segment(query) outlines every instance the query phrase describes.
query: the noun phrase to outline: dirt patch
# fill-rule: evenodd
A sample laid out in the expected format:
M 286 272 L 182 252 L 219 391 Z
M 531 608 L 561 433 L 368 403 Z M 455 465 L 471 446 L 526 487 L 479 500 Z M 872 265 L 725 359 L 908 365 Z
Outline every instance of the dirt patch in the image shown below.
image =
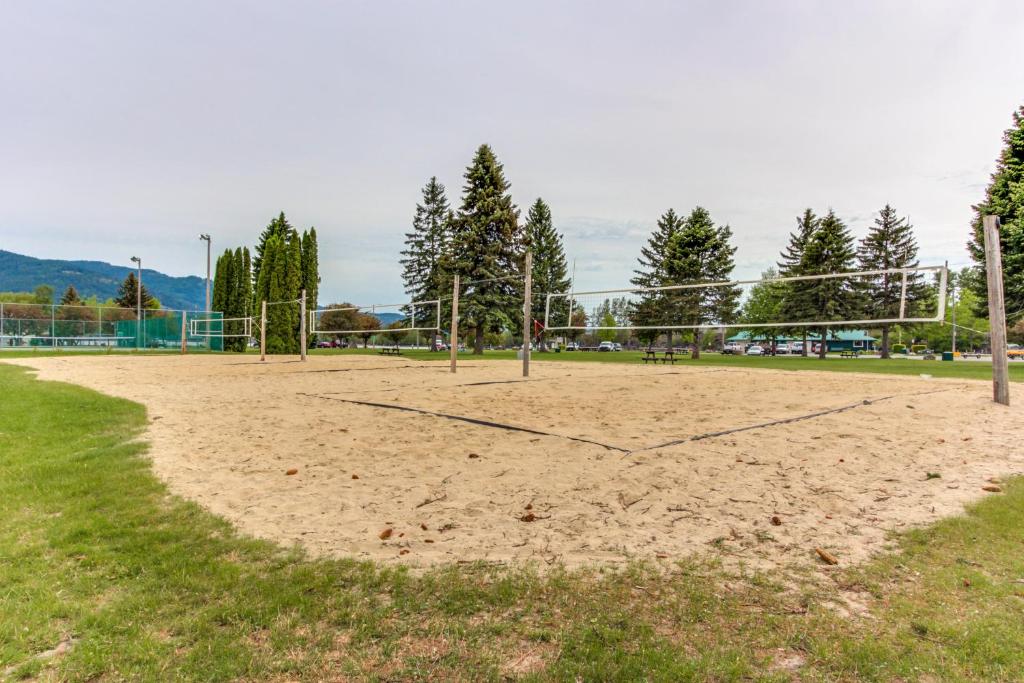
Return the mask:
M 252 535 L 302 547 L 319 556 L 348 556 L 415 565 L 474 560 L 550 564 L 620 563 L 636 557 L 665 562 L 708 551 L 755 566 L 821 563 L 818 547 L 845 567 L 885 547 L 888 532 L 953 514 L 981 496 L 990 478 L 1024 472 L 1024 410 L 993 405 L 988 383 L 873 375 L 689 367 L 661 368 L 624 364 L 534 363 L 531 381 L 517 381 L 518 364 L 470 360 L 453 376 L 445 365 L 361 356 L 312 356 L 308 362 L 246 362 L 235 356 L 144 356 L 52 357 L 11 360 L 40 370 L 41 378 L 68 381 L 146 404 L 150 419 L 148 432 L 154 469 L 175 493 L 197 501 Z

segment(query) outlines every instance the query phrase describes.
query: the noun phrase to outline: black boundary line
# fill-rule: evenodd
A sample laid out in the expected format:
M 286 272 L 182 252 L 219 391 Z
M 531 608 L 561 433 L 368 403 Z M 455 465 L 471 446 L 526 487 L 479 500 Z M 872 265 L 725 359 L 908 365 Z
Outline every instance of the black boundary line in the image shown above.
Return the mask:
M 803 415 L 768 422 L 759 424 L 700 434 L 630 451 L 626 455 L 658 449 L 693 441 L 698 441 L 737 433 L 808 420 L 831 414 L 839 413 L 880 402 L 902 397 L 933 394 L 948 391 L 947 389 L 891 395 L 872 399 L 864 399 L 856 403 Z
M 350 372 L 357 371 L 369 371 L 395 369 L 409 368 L 426 369 L 433 369 L 428 366 L 411 364 L 405 365 L 394 365 L 379 367 L 363 367 L 341 368 L 334 368 L 310 370 L 299 370 L 280 374 L 305 374 L 328 373 Z
M 495 422 L 476 418 L 440 413 L 412 407 L 374 402 L 349 399 L 300 392 L 299 395 L 315 398 L 344 402 L 357 405 L 410 412 L 464 422 L 471 424 L 543 436 L 547 436 L 600 446 L 604 448 L 628 454 L 629 450 L 627 449 L 583 438 L 545 432 L 538 430 Z
M 563 376 L 521 379 L 507 380 L 496 380 L 475 382 L 459 384 L 454 386 L 458 387 L 491 385 L 549 381 L 562 380 L 576 376 L 572 375 L 561 375 Z M 625 377 L 622 375 L 594 375 L 588 376 L 582 375 L 581 379 L 612 378 Z M 660 376 L 690 374 L 677 371 L 652 374 L 652 376 Z

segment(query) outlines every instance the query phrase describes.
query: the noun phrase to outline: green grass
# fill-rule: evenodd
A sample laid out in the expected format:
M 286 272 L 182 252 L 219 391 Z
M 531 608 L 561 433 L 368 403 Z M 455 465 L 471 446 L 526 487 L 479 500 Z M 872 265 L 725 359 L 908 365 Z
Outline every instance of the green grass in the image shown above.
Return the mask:
M 297 551 L 238 536 L 225 521 L 170 495 L 152 474 L 139 437 L 146 418 L 142 406 L 69 385 L 37 381 L 23 368 L 0 366 L 0 608 L 0 678 L 59 680 L 501 680 L 523 672 L 533 680 L 879 680 L 1020 680 L 1024 661 L 1024 482 L 1015 481 L 962 516 L 901 537 L 899 552 L 865 566 L 833 572 L 822 582 L 820 572 L 782 575 L 720 568 L 713 559 L 678 561 L 669 573 L 638 564 L 619 571 L 552 571 L 546 574 L 476 565 L 447 567 L 420 574 L 349 560 L 312 561 Z M 872 616 L 842 617 L 828 605 L 840 596 L 840 587 L 865 597 Z M 772 669 L 776 653 L 801 657 L 803 665 L 791 672 Z M 33 657 L 69 639 L 69 651 L 43 661 Z
M 915 360 L 896 358 L 885 360 L 871 358 L 843 359 L 833 354 L 823 361 L 816 358 L 791 356 L 769 357 L 754 357 L 716 354 L 703 354 L 700 360 L 681 358 L 676 365 L 700 365 L 757 368 L 797 371 L 804 370 L 839 372 L 857 372 L 916 376 L 925 373 L 935 377 L 991 380 L 991 363 L 986 361 L 964 361 L 948 362 Z M 622 363 L 641 364 L 641 352 L 601 352 L 533 353 L 532 360 L 539 361 Z M 176 350 L 69 351 L 40 349 L 36 350 L 12 350 L 0 352 L 0 358 L 35 357 L 58 355 L 73 357 L 84 355 L 158 355 L 177 354 Z M 403 350 L 404 358 L 448 362 L 448 353 L 432 352 L 424 350 Z M 377 355 L 376 349 L 312 349 L 309 353 L 313 355 Z M 1009 366 L 1010 381 L 1024 383 L 1024 361 L 1010 361 Z M 516 360 L 516 351 L 485 351 L 483 358 L 489 360 Z M 470 361 L 480 358 L 469 353 L 459 353 L 460 361 Z M 192 349 L 190 353 L 207 354 L 212 352 Z M 251 349 L 246 353 L 255 354 Z
M 758 368 L 797 371 L 806 370 L 840 372 L 858 372 L 917 376 L 923 373 L 938 377 L 991 380 L 991 362 L 967 361 L 945 362 L 894 358 L 886 360 L 871 358 L 844 359 L 832 354 L 826 359 L 795 356 L 759 357 L 715 354 L 703 354 L 699 360 L 682 358 L 676 362 L 678 366 L 696 365 Z M 531 357 L 534 361 L 621 363 L 642 364 L 640 352 L 623 351 L 599 353 L 595 352 L 533 353 Z M 449 354 L 422 350 L 403 350 L 403 357 L 418 360 L 448 361 Z M 310 354 L 377 354 L 374 349 L 356 349 L 346 350 L 316 349 Z M 485 351 L 483 358 L 490 360 L 516 360 L 516 351 Z M 1024 362 L 1010 362 L 1010 380 L 1024 383 Z M 459 361 L 469 362 L 480 357 L 467 353 L 459 353 Z

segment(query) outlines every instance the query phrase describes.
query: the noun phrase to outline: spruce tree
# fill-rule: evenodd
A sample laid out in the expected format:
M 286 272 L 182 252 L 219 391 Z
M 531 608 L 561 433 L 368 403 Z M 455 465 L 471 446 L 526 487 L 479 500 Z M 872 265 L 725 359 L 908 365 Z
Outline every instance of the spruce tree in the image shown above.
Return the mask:
M 856 252 L 854 238 L 844 223 L 831 210 L 821 219 L 806 245 L 800 267 L 800 275 L 812 275 L 851 271 L 854 267 Z M 802 281 L 802 289 L 808 308 L 807 312 L 815 319 L 825 321 L 857 318 L 862 307 L 862 293 L 857 282 L 844 278 L 828 278 L 826 279 Z M 819 358 L 826 358 L 828 325 L 821 327 L 821 339 Z
M 134 310 L 137 306 L 138 283 L 135 272 L 131 271 L 119 287 L 117 297 L 115 297 L 114 302 L 117 306 Z M 143 284 L 141 291 L 141 301 L 143 309 L 153 308 L 157 301 Z
M 789 241 L 780 256 L 780 261 L 777 263 L 780 277 L 793 277 L 801 275 L 801 268 L 807 244 L 818 227 L 819 220 L 811 209 L 807 208 L 802 215 L 797 217 L 797 230 L 789 234 Z M 806 319 L 811 309 L 810 295 L 807 290 L 809 285 L 802 281 L 781 283 L 783 297 L 779 310 L 781 320 L 794 322 Z M 808 356 L 808 331 L 806 326 L 800 326 L 800 330 L 803 338 L 802 355 Z
M 630 282 L 635 286 L 642 288 L 660 287 L 670 284 L 665 271 L 665 265 L 667 245 L 675 234 L 683 227 L 684 219 L 670 207 L 657 221 L 657 226 L 648 239 L 647 244 L 641 247 L 641 255 L 638 259 L 639 266 Z M 646 326 L 661 324 L 672 324 L 668 296 L 661 293 L 652 293 L 642 295 L 633 312 L 633 325 Z M 658 336 L 656 330 L 641 331 L 640 336 L 650 343 Z M 667 348 L 672 348 L 672 330 L 667 332 Z
M 736 249 L 731 243 L 732 232 L 729 226 L 716 226 L 707 210 L 698 206 L 687 217 L 682 227 L 670 237 L 665 249 L 664 269 L 667 280 L 675 284 L 685 284 L 727 281 L 731 279 Z M 735 286 L 718 286 L 681 289 L 669 292 L 670 309 L 677 320 L 689 325 L 702 325 L 712 323 L 731 323 L 736 316 L 741 290 Z M 694 359 L 699 359 L 704 330 L 698 327 L 695 331 Z
M 76 289 L 73 285 L 69 285 L 61 297 L 60 304 L 66 306 L 78 306 L 82 304 L 81 298 Z
M 543 295 L 547 293 L 566 293 L 570 286 L 570 281 L 562 236 L 554 229 L 550 207 L 539 197 L 530 208 L 524 228 L 528 247 L 532 254 L 532 290 L 535 294 L 531 303 L 532 317 L 536 320 L 545 320 L 546 299 Z M 568 315 L 568 298 L 560 297 L 552 300 L 552 317 L 556 320 L 565 320 Z M 542 331 L 539 348 L 542 352 L 547 350 L 545 336 Z
M 885 270 L 899 268 L 912 268 L 918 265 L 917 255 L 918 249 L 912 226 L 907 218 L 899 218 L 894 208 L 887 204 L 879 213 L 867 235 L 860 242 L 857 251 L 860 268 L 864 270 Z M 900 316 L 903 275 L 887 273 L 864 282 L 863 290 L 866 315 L 877 319 L 896 318 Z M 920 274 L 907 274 L 907 281 L 905 315 L 912 318 L 927 292 Z M 882 324 L 881 358 L 889 358 L 889 348 L 890 324 Z
M 504 170 L 489 146 L 484 144 L 477 149 L 472 162 L 465 172 L 462 204 L 453 223 L 451 247 L 446 257 L 446 265 L 453 274 L 458 273 L 461 279 L 460 312 L 462 323 L 475 331 L 474 354 L 482 355 L 485 333 L 501 331 L 504 327 L 515 331 L 519 317 L 521 285 L 508 277 L 522 274 L 522 233 L 518 223 L 518 212 L 508 192 L 510 185 L 505 178 Z
M 266 244 L 271 236 L 278 236 L 285 242 L 294 230 L 287 220 L 283 211 L 276 218 L 275 216 L 262 232 L 259 239 L 252 262 L 252 266 L 254 273 L 258 276 L 261 267 L 265 256 Z
M 425 301 L 439 299 L 447 295 L 448 280 L 443 270 L 442 261 L 451 236 L 452 216 L 444 185 L 432 176 L 422 190 L 422 203 L 416 205 L 411 232 L 405 234 L 405 248 L 401 253 L 402 274 L 405 290 L 412 301 Z
M 982 218 L 987 215 L 998 215 L 1001 222 L 1000 235 L 1005 303 L 1007 311 L 1024 310 L 1024 105 L 1013 114 L 1012 127 L 1004 132 L 1004 147 L 997 162 L 983 201 L 974 207 L 975 214 L 968 249 L 982 275 L 973 279 L 973 290 L 977 297 L 976 314 L 988 318 L 988 300 L 983 227 Z

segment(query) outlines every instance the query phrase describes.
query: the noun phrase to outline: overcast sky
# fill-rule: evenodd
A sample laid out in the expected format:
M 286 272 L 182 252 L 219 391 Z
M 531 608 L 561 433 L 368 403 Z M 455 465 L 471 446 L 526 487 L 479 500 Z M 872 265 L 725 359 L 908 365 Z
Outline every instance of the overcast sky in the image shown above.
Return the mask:
M 0 248 L 39 257 L 97 259 L 125 265 L 137 253 L 146 267 L 177 275 L 204 273 L 206 254 L 197 234 L 211 232 L 216 250 L 254 242 L 262 227 L 281 209 L 299 229 L 315 225 L 320 237 L 321 303 L 343 299 L 363 303 L 401 300 L 399 253 L 424 181 L 437 174 L 457 204 L 465 168 L 478 144 L 488 141 L 504 164 L 516 203 L 525 210 L 538 195 L 549 203 L 583 289 L 626 286 L 641 243 L 667 207 L 685 213 L 698 203 L 733 229 L 738 247 L 736 276 L 753 276 L 774 261 L 802 208 L 833 209 L 861 236 L 879 208 L 889 201 L 917 227 L 923 263 L 963 264 L 972 204 L 980 200 L 1013 110 L 1024 102 L 1024 2 L 955 2 L 431 2 L 81 1 L 7 0 L 0 5 Z

